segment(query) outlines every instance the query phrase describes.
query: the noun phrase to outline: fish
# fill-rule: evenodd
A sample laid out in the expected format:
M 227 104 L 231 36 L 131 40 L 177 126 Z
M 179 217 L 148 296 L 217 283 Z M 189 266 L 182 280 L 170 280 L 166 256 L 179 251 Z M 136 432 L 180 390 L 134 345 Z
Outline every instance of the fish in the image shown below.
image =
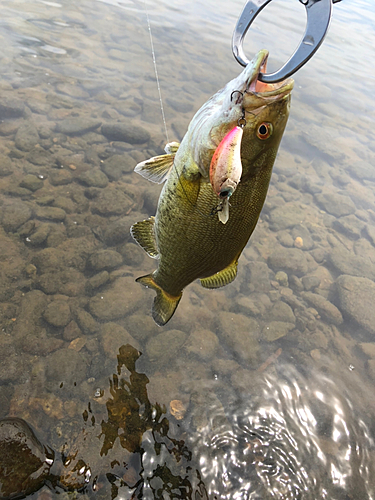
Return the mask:
M 174 142 L 167 144 L 164 154 L 138 163 L 134 171 L 155 183 L 165 183 L 160 195 L 155 216 L 135 223 L 131 228 L 131 235 L 149 256 L 158 260 L 157 269 L 150 274 L 136 278 L 137 282 L 157 292 L 152 307 L 152 317 L 157 325 L 163 326 L 171 319 L 181 299 L 184 288 L 197 279 L 204 288 L 213 289 L 225 286 L 234 280 L 237 274 L 238 260 L 256 225 L 267 194 L 273 166 L 289 115 L 291 97 L 294 81 L 290 78 L 272 85 L 259 81 L 259 74 L 266 71 L 268 50 L 261 50 L 240 74 L 210 98 L 194 115 L 180 144 Z M 215 154 L 224 161 L 221 169 L 229 174 L 229 178 L 235 173 L 236 185 L 230 197 L 226 196 L 224 205 L 210 179 L 210 169 Z M 238 126 L 243 131 L 234 149 L 236 154 L 220 151 L 220 143 Z M 227 210 L 226 220 L 223 224 L 218 213 Z M 214 172 L 213 181 L 217 180 Z

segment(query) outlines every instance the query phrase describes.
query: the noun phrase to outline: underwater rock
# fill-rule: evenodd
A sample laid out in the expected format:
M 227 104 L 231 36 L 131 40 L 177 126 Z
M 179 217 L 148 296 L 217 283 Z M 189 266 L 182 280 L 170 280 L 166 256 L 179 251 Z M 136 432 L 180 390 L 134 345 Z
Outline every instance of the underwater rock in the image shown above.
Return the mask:
M 367 257 L 356 255 L 348 251 L 343 245 L 338 247 L 337 247 L 330 250 L 327 256 L 329 261 L 341 274 L 362 277 L 367 277 L 371 279 L 375 279 L 375 264 Z
M 246 363 L 252 363 L 256 362 L 259 349 L 258 339 L 260 331 L 259 323 L 255 319 L 246 317 L 245 315 L 236 313 L 222 311 L 218 313 L 217 322 L 219 339 L 234 352 L 235 355 L 241 360 Z
M 126 328 L 134 338 L 143 343 L 146 340 L 153 335 L 160 333 L 159 327 L 155 323 L 150 315 L 138 314 L 134 314 L 127 317 L 126 320 Z
M 133 125 L 129 123 L 106 123 L 108 124 L 103 124 L 101 129 L 102 133 L 108 140 L 113 141 L 119 141 L 126 142 L 132 144 L 141 144 L 150 141 L 150 135 L 148 131 L 142 127 Z
M 113 322 L 109 322 L 103 325 L 102 332 L 101 344 L 106 355 L 112 359 L 117 359 L 119 348 L 120 347 L 126 344 L 130 344 L 134 349 L 140 350 L 140 346 L 137 340 L 132 337 L 125 328 Z
M 89 279 L 88 283 L 91 289 L 95 289 L 100 287 L 109 281 L 110 277 L 108 272 L 106 271 L 102 271 Z
M 103 216 L 118 215 L 124 215 L 128 213 L 132 208 L 134 204 L 131 198 L 118 189 L 108 187 L 103 189 L 92 205 L 92 212 Z
M 20 183 L 20 186 L 25 188 L 28 189 L 33 192 L 36 191 L 42 187 L 43 187 L 43 180 L 42 180 L 35 175 L 29 174 L 27 174 Z
M 343 195 L 338 194 L 334 192 L 325 192 L 327 193 L 316 194 L 315 197 L 317 203 L 327 212 L 332 215 L 336 217 L 340 217 L 352 214 L 355 212 L 356 208 L 353 202 L 350 197 Z
M 276 231 L 286 229 L 297 225 L 301 223 L 305 219 L 306 215 L 306 211 L 298 205 L 294 203 L 288 203 L 283 206 L 273 209 L 270 214 L 270 229 Z
M 5 499 L 22 498 L 40 489 L 49 475 L 51 466 L 53 465 L 55 456 L 53 451 L 40 442 L 31 428 L 25 421 L 19 418 L 6 418 L 0 420 L 0 498 Z
M 54 186 L 66 185 L 71 183 L 72 181 L 72 176 L 70 172 L 65 169 L 54 169 L 50 171 L 49 176 L 48 178 L 50 183 Z
M 272 308 L 269 312 L 269 317 L 271 320 L 285 322 L 294 324 L 296 320 L 292 309 L 286 302 L 278 301 L 274 303 Z
M 101 121 L 90 119 L 92 118 L 78 117 L 71 118 L 67 118 L 57 123 L 55 129 L 56 132 L 75 136 L 82 135 L 85 133 L 95 130 L 101 126 Z
M 135 284 L 133 277 L 126 277 L 122 278 L 118 278 L 111 288 L 99 293 L 90 299 L 89 306 L 90 311 L 98 320 L 112 320 L 122 318 L 141 306 L 144 301 L 144 291 L 136 282 Z
M 266 339 L 269 342 L 273 342 L 285 336 L 290 331 L 295 327 L 294 323 L 290 323 L 282 321 L 271 321 L 266 323 L 263 328 L 262 333 L 262 337 Z
M 38 144 L 39 140 L 39 135 L 36 128 L 33 124 L 29 122 L 20 126 L 17 131 L 15 138 L 15 145 L 19 150 L 26 151 L 30 151 Z
M 305 300 L 311 305 L 318 310 L 322 317 L 336 325 L 339 325 L 343 323 L 342 315 L 338 308 L 335 306 L 321 295 L 311 292 L 302 292 L 301 297 Z
M 49 224 L 42 224 L 41 226 L 37 227 L 36 231 L 29 236 L 28 241 L 31 245 L 36 246 L 42 245 L 46 240 L 51 230 L 51 228 Z
M 28 205 L 26 203 L 19 201 L 14 201 L 8 204 L 7 204 L 2 207 L 2 216 L 1 218 L 4 229 L 8 232 L 13 232 L 17 230 L 20 226 L 30 219 L 32 212 Z
M 14 170 L 12 163 L 12 161 L 8 157 L 1 155 L 0 156 L 0 177 L 4 177 L 12 174 Z
M 109 223 L 105 230 L 104 235 L 104 240 L 107 245 L 112 246 L 122 243 L 126 240 L 130 239 L 130 229 L 135 220 L 137 220 L 138 214 L 133 214 L 132 212 L 131 216 L 121 218 L 113 222 Z
M 337 286 L 340 308 L 343 312 L 347 314 L 361 326 L 371 333 L 375 334 L 375 310 L 374 306 L 375 302 L 375 283 L 371 280 L 367 278 L 357 277 L 346 275 L 341 275 L 337 280 Z
M 9 118 L 18 118 L 23 116 L 25 111 L 25 107 L 24 102 L 15 98 L 5 97 L 0 97 L 0 121 Z
M 78 180 L 85 185 L 90 187 L 105 188 L 108 184 L 108 178 L 98 167 L 93 169 L 85 172 L 78 176 Z
M 253 284 L 258 292 L 267 292 L 271 290 L 270 275 L 270 270 L 268 266 L 265 262 L 257 261 L 253 261 L 248 263 L 246 267 L 247 267 L 249 275 L 249 280 L 250 284 Z
M 51 325 L 57 327 L 61 327 L 66 326 L 70 322 L 71 318 L 71 313 L 69 305 L 66 301 L 60 300 L 55 300 L 48 305 L 43 314 L 44 319 Z
M 352 215 L 345 216 L 335 220 L 332 225 L 333 228 L 342 233 L 348 237 L 355 240 L 361 238 L 361 233 L 365 226 L 364 222 L 359 220 L 356 216 L 352 214 Z
M 291 249 L 280 247 L 282 248 L 278 248 L 269 256 L 268 261 L 269 266 L 275 271 L 279 270 L 283 270 L 288 273 L 292 274 L 296 274 L 297 276 L 301 276 L 307 273 L 308 269 L 308 263 L 305 254 L 302 250 L 295 248 L 289 248 Z
M 135 160 L 127 153 L 123 153 L 122 155 L 114 155 L 104 161 L 101 165 L 101 169 L 108 178 L 112 181 L 116 181 L 120 179 L 124 174 L 133 171 L 136 164 Z
M 120 250 L 124 260 L 124 264 L 130 266 L 139 266 L 144 260 L 144 252 L 139 246 L 134 243 L 129 242 L 122 246 Z
M 75 309 L 75 314 L 77 322 L 80 328 L 83 332 L 85 334 L 94 334 L 98 332 L 100 328 L 99 324 L 96 321 L 92 316 L 92 315 L 83 309 L 79 308 Z
M 175 357 L 185 342 L 187 337 L 186 333 L 179 330 L 170 330 L 161 333 L 148 341 L 146 345 L 146 352 L 151 362 L 155 362 L 159 365 L 164 365 L 167 363 L 172 363 Z
M 61 222 L 65 220 L 66 216 L 66 212 L 60 208 L 54 207 L 37 207 L 36 212 L 36 216 L 40 219 L 44 219 L 56 222 Z
M 54 391 L 63 387 L 71 389 L 76 385 L 78 385 L 85 379 L 87 370 L 87 364 L 85 358 L 79 353 L 71 349 L 66 348 L 62 348 L 48 355 L 45 359 L 46 385 L 50 390 Z
M 219 347 L 219 339 L 214 333 L 209 330 L 201 328 L 203 329 L 198 329 L 192 332 L 185 343 L 184 348 L 188 354 L 193 354 L 197 356 L 203 360 L 208 360 L 212 358 L 215 354 Z
M 108 270 L 113 269 L 121 265 L 123 261 L 121 254 L 113 250 L 99 250 L 90 256 L 88 263 L 95 271 L 100 271 L 106 269 Z

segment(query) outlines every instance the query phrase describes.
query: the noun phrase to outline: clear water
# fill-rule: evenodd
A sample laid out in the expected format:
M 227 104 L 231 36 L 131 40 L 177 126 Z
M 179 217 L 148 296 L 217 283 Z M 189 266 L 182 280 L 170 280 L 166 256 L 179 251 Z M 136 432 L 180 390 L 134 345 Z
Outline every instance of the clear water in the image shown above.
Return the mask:
M 374 443 L 375 317 L 373 306 L 375 270 L 375 111 L 373 58 L 375 10 L 372 0 L 336 3 L 332 23 L 325 42 L 313 59 L 296 74 L 289 122 L 278 155 L 268 197 L 258 225 L 241 258 L 237 280 L 223 290 L 207 291 L 195 283 L 189 286 L 173 319 L 161 330 L 150 319 L 152 292 L 142 289 L 133 279 L 154 269 L 154 262 L 132 243 L 128 231 L 130 224 L 154 214 L 160 189 L 131 172 L 136 163 L 161 152 L 166 141 L 152 59 L 145 8 L 150 19 L 170 140 L 180 140 L 197 108 L 241 70 L 231 55 L 230 39 L 243 2 L 187 2 L 85 1 L 80 2 L 4 0 L 1 7 L 0 154 L 0 276 L 0 417 L 22 417 L 65 464 L 58 471 L 59 483 L 44 485 L 27 498 L 198 499 L 375 499 Z M 304 30 L 304 7 L 295 0 L 273 0 L 245 39 L 248 56 L 265 47 L 270 51 L 269 70 L 276 70 L 292 52 Z M 140 145 L 103 136 L 99 124 L 118 122 L 146 130 L 151 137 Z M 76 131 L 61 128 L 67 118 L 75 118 Z M 21 467 L 26 468 L 27 457 L 20 454 Z

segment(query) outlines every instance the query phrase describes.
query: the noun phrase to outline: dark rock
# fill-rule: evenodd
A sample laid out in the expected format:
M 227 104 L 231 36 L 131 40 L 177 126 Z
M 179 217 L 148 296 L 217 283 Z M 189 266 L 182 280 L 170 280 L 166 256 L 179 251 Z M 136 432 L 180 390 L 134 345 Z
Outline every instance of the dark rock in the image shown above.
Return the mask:
M 27 156 L 27 161 L 34 165 L 39 166 L 52 166 L 55 164 L 55 160 L 51 153 L 42 148 L 35 148 L 29 152 Z
M 342 315 L 338 308 L 322 296 L 318 294 L 311 292 L 302 292 L 301 297 L 312 306 L 317 309 L 320 315 L 330 322 L 336 325 L 339 325 L 343 323 Z
M 366 180 L 375 181 L 375 170 L 373 164 L 370 163 L 365 161 L 360 161 L 360 162 L 352 164 L 351 166 L 350 163 L 347 167 L 350 173 L 355 177 L 361 180 L 365 179 Z
M 51 325 L 57 327 L 61 327 L 65 326 L 69 323 L 71 319 L 71 315 L 70 308 L 67 302 L 62 300 L 55 300 L 48 305 L 43 314 L 45 320 Z
M 66 185 L 72 182 L 72 177 L 71 173 L 64 169 L 52 169 L 49 175 L 49 181 L 53 186 Z
M 4 177 L 9 175 L 13 173 L 14 169 L 13 168 L 12 161 L 8 157 L 1 155 L 0 158 L 0 177 Z
M 269 321 L 271 322 L 266 322 L 264 326 L 262 332 L 262 336 L 265 340 L 269 342 L 273 342 L 285 336 L 290 331 L 295 327 L 294 323 L 290 323 L 281 321 Z
M 113 250 L 100 250 L 91 255 L 89 261 L 89 265 L 96 271 L 100 271 L 104 269 L 113 269 L 121 265 L 123 260 L 121 254 Z
M 91 289 L 95 289 L 100 287 L 104 285 L 104 284 L 108 282 L 110 277 L 108 272 L 107 271 L 103 271 L 90 278 L 89 281 L 89 285 Z
M 79 308 L 75 311 L 75 313 L 77 322 L 81 330 L 82 330 L 84 334 L 94 334 L 98 332 L 99 330 L 99 325 L 96 320 L 92 317 L 92 315 L 83 309 Z
M 112 320 L 122 318 L 137 309 L 143 304 L 144 298 L 144 291 L 136 282 L 135 284 L 133 277 L 118 278 L 111 288 L 96 295 L 90 300 L 89 305 L 90 312 L 97 318 L 101 320 Z
M 20 186 L 30 190 L 34 192 L 43 187 L 43 180 L 42 180 L 36 176 L 31 174 L 27 174 L 20 183 Z
M 37 207 L 36 212 L 36 216 L 41 219 L 46 219 L 51 221 L 60 222 L 66 219 L 66 212 L 60 208 L 54 207 Z
M 168 97 L 166 100 L 167 102 L 172 108 L 173 109 L 179 113 L 187 113 L 193 110 L 193 104 L 189 101 L 185 101 L 178 98 L 176 98 Z
M 77 177 L 79 181 L 85 185 L 90 187 L 105 188 L 108 184 L 108 178 L 100 169 L 96 168 L 83 173 Z
M 270 270 L 265 262 L 256 261 L 254 262 L 250 262 L 247 266 L 248 271 L 249 275 L 249 282 L 255 286 L 258 292 L 267 292 L 271 289 L 270 276 Z
M 109 224 L 106 229 L 104 233 L 104 240 L 107 245 L 112 246 L 120 244 L 125 241 L 130 239 L 130 228 L 134 222 L 138 219 L 136 215 L 132 213 L 130 217 L 124 217 L 116 221 Z
M 89 118 L 77 117 L 65 119 L 57 123 L 55 128 L 56 132 L 61 133 L 68 135 L 83 135 L 83 134 L 94 130 L 101 126 L 101 122 Z
M 141 144 L 150 141 L 150 135 L 148 131 L 141 127 L 125 123 L 109 123 L 107 124 L 103 124 L 101 130 L 103 135 L 107 137 L 108 140 L 113 141 L 121 141 L 126 142 L 132 144 Z
M 71 342 L 73 340 L 81 336 L 83 334 L 82 333 L 76 322 L 73 320 L 69 322 L 69 323 L 64 329 L 63 336 L 64 340 Z
M 143 343 L 144 341 L 148 339 L 152 336 L 160 333 L 160 329 L 155 323 L 150 315 L 138 314 L 134 314 L 127 317 L 125 326 L 132 336 L 139 341 Z
M 22 419 L 13 417 L 10 417 L 0 420 L 0 476 L 1 498 L 23 498 L 36 492 L 42 487 L 49 475 L 51 466 L 54 462 L 55 456 L 54 452 L 39 441 L 31 427 Z
M 146 345 L 146 352 L 151 362 L 155 362 L 159 365 L 164 365 L 168 363 L 171 363 L 184 344 L 187 338 L 187 334 L 179 330 L 170 330 L 161 333 L 158 335 L 151 338 Z
M 316 288 L 320 285 L 321 281 L 319 277 L 317 276 L 312 275 L 312 276 L 307 275 L 307 276 L 302 277 L 302 281 L 305 291 L 310 291 L 315 288 Z
M 294 203 L 288 203 L 280 207 L 273 209 L 270 214 L 270 228 L 275 231 L 285 229 L 301 224 L 304 220 L 306 216 L 306 211 Z
M 30 219 L 32 212 L 27 204 L 19 201 L 15 201 L 2 207 L 2 224 L 5 230 L 9 232 L 13 232 L 17 230 L 20 226 Z
M 109 158 L 102 163 L 101 168 L 102 170 L 111 181 L 117 181 L 125 174 L 133 171 L 135 166 L 134 160 L 128 153 L 124 153 L 121 155 L 114 155 Z
M 277 238 L 281 245 L 288 248 L 292 248 L 294 246 L 294 242 L 293 238 L 289 232 L 285 230 L 284 230 L 277 232 Z
M 133 202 L 131 198 L 122 192 L 122 190 L 106 187 L 100 194 L 97 199 L 93 202 L 92 207 L 92 212 L 103 216 L 118 215 L 123 215 L 127 213 L 133 207 Z
M 58 350 L 46 357 L 45 363 L 46 371 L 46 384 L 50 390 L 61 390 L 62 386 L 69 389 L 73 389 L 74 385 L 79 384 L 85 379 L 87 370 L 87 363 L 81 354 L 72 349 L 64 348 Z
M 205 361 L 213 358 L 213 357 L 219 348 L 219 340 L 215 333 L 214 333 L 209 330 L 201 328 L 196 330 L 190 335 L 185 344 L 184 348 L 188 354 L 193 354 L 199 358 Z
M 27 123 L 20 126 L 16 133 L 15 140 L 15 144 L 17 148 L 23 151 L 29 151 L 33 149 L 39 141 L 39 135 L 35 126 L 31 123 Z
M 124 260 L 124 264 L 131 266 L 138 266 L 143 263 L 145 253 L 139 246 L 133 243 L 127 243 L 121 247 L 121 254 Z
M 375 285 L 374 281 L 365 278 L 343 275 L 336 280 L 339 299 L 339 304 L 342 311 L 347 314 L 361 326 L 375 335 L 375 310 L 374 306 L 375 302 Z
M 268 259 L 268 263 L 271 268 L 275 271 L 279 270 L 283 270 L 288 273 L 292 274 L 296 274 L 298 276 L 304 275 L 308 270 L 308 263 L 305 255 L 303 251 L 299 249 L 295 248 L 288 249 L 286 248 L 281 248 L 276 250 L 272 253 Z
M 334 216 L 339 217 L 352 214 L 355 212 L 356 208 L 353 202 L 350 197 L 342 195 L 332 192 L 327 193 L 316 194 L 315 198 L 317 202 L 325 211 Z
M 375 279 L 375 266 L 369 258 L 360 256 L 346 250 L 342 245 L 331 249 L 327 256 L 328 260 L 340 273 L 359 277 L 368 277 L 371 279 Z
M 361 237 L 361 233 L 365 226 L 365 223 L 361 221 L 354 215 L 348 215 L 335 220 L 332 225 L 333 228 L 347 236 L 352 239 L 357 239 Z
M 14 98 L 4 97 L 0 97 L 0 121 L 9 118 L 17 118 L 23 116 L 25 111 L 25 107 L 22 101 Z
M 259 348 L 258 339 L 260 332 L 260 328 L 258 323 L 255 319 L 246 317 L 245 315 L 228 312 L 219 312 L 217 324 L 218 328 L 217 334 L 223 343 L 230 348 L 239 359 L 246 363 L 253 363 L 257 361 L 257 359 Z
M 289 305 L 284 302 L 279 301 L 275 302 L 272 308 L 269 313 L 269 318 L 274 321 L 290 323 L 294 324 L 296 320 L 293 311 Z
M 49 234 L 51 229 L 49 225 L 47 224 L 43 224 L 37 228 L 35 232 L 30 235 L 27 241 L 34 246 L 38 246 L 43 244 L 46 240 Z
M 104 351 L 107 356 L 112 359 L 117 359 L 120 347 L 128 344 L 134 348 L 140 351 L 140 346 L 138 342 L 133 338 L 125 328 L 113 322 L 107 322 L 103 327 L 101 342 Z

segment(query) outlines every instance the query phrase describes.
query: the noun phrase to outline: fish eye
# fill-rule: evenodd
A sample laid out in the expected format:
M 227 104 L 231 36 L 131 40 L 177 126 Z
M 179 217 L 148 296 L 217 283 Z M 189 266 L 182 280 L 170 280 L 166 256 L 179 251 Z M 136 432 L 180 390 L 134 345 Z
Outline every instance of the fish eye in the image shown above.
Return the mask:
M 270 137 L 272 133 L 273 129 L 272 124 L 267 122 L 264 122 L 260 124 L 257 131 L 257 137 L 260 139 L 264 140 Z

